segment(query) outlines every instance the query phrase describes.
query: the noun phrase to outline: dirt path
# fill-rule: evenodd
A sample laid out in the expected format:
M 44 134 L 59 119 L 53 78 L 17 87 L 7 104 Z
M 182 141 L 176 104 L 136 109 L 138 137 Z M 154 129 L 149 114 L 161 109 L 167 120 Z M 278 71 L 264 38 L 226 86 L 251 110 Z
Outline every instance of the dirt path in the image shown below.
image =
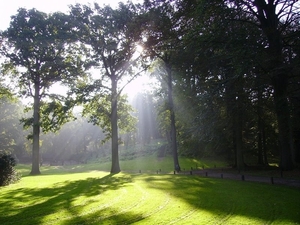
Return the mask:
M 215 178 L 226 179 L 238 180 L 247 182 L 248 181 L 253 182 L 268 183 L 272 185 L 284 185 L 293 187 L 300 188 L 300 179 L 297 178 L 285 177 L 278 176 L 266 176 L 249 174 L 249 172 L 245 172 L 245 173 L 241 172 L 239 173 L 235 171 L 233 171 L 229 169 L 205 169 L 201 170 L 195 170 L 187 171 L 183 172 L 184 174 L 199 175 L 199 176 Z

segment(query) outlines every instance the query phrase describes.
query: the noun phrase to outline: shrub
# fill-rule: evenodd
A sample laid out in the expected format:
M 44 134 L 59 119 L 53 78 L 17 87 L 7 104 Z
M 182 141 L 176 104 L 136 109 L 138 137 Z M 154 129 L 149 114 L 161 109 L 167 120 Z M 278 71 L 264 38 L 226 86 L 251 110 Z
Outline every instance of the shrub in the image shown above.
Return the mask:
M 20 175 L 14 168 L 15 165 L 16 167 L 16 160 L 11 153 L 3 151 L 0 151 L 0 186 L 3 186 L 8 185 L 17 181 L 20 180 Z

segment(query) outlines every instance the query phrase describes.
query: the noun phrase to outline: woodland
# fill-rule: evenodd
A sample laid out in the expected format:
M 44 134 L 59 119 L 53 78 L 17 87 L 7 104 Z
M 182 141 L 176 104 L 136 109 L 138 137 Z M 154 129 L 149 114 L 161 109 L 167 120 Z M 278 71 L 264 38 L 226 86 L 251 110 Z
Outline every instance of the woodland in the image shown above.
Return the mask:
M 241 171 L 251 164 L 266 166 L 275 163 L 282 170 L 292 170 L 300 165 L 300 3 L 295 0 L 145 0 L 143 4 L 119 3 L 118 9 L 92 3 L 88 5 L 70 5 L 68 13 L 57 12 L 49 14 L 33 9 L 19 8 L 17 15 L 12 15 L 10 26 L 0 33 L 1 77 L 0 151 L 10 152 L 21 162 L 32 163 L 31 175 L 40 174 L 40 166 L 47 162 L 51 165 L 74 163 L 84 163 L 95 158 L 111 160 L 111 173 L 120 173 L 120 153 L 137 146 L 142 150 L 155 140 L 161 144 L 156 146 L 159 154 L 172 154 L 174 163 L 174 170 L 181 171 L 179 156 L 198 157 L 217 157 L 227 161 L 229 165 Z M 124 92 L 125 86 L 144 74 L 156 79 L 151 91 L 146 90 L 129 99 Z M 64 95 L 50 91 L 55 84 L 66 90 Z M 24 104 L 24 99 L 30 100 Z

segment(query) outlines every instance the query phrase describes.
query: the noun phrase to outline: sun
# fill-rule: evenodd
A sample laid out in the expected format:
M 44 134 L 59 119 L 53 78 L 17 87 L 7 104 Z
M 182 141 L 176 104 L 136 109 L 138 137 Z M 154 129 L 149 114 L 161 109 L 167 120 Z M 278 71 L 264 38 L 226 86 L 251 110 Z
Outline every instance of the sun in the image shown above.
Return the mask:
M 146 91 L 151 91 L 153 88 L 153 82 L 154 78 L 149 75 L 148 73 L 145 73 L 137 77 L 124 87 L 123 93 L 128 95 L 129 98 L 132 98 L 139 93 L 142 93 Z M 135 47 L 135 52 L 133 55 L 132 60 L 136 60 L 139 56 L 140 57 L 144 49 L 142 45 L 138 44 L 136 44 Z
M 144 47 L 138 44 L 137 46 L 136 44 L 136 52 L 140 54 L 142 53 L 144 48 L 142 48 Z
M 142 53 L 144 48 L 142 48 L 144 47 L 138 44 L 135 46 L 135 51 L 133 55 L 132 56 L 132 60 L 135 60 L 140 57 Z

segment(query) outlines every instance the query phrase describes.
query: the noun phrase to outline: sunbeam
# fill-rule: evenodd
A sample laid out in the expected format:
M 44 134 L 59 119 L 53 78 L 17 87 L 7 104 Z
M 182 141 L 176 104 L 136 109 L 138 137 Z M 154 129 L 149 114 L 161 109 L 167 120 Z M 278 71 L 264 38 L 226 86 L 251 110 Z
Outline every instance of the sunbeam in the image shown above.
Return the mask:
M 153 78 L 146 74 L 142 74 L 144 75 L 139 76 L 128 84 L 124 89 L 124 94 L 127 94 L 130 99 L 134 98 L 138 93 L 142 93 L 144 92 L 153 90 Z

